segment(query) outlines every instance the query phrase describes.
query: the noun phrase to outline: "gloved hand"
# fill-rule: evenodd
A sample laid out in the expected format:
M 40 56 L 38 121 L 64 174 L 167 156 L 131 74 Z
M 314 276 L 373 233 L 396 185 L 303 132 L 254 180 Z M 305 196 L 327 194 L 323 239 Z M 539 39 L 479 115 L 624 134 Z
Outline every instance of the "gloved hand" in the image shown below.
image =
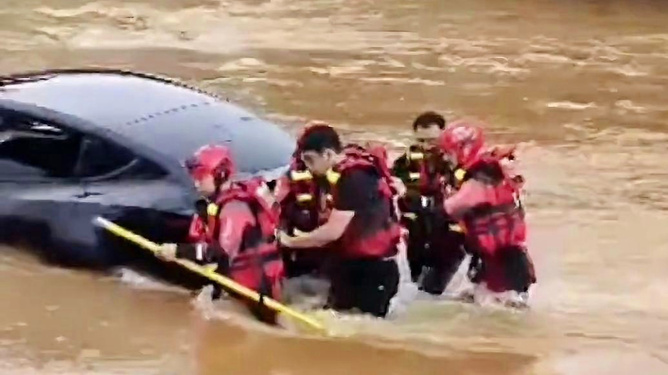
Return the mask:
M 173 261 L 176 259 L 177 245 L 178 244 L 170 243 L 165 243 L 160 246 L 160 250 L 157 252 L 157 256 L 162 259 L 166 261 Z

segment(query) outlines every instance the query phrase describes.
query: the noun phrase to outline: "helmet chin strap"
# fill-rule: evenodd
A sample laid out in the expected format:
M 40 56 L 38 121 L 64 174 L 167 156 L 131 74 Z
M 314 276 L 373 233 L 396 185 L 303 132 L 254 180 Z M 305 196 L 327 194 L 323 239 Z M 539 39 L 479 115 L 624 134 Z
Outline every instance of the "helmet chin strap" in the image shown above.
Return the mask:
M 216 197 L 220 194 L 222 186 L 227 182 L 229 181 L 229 176 L 224 177 L 222 173 L 216 173 L 214 177 L 214 185 L 215 187 L 213 195 L 211 198 L 215 198 Z

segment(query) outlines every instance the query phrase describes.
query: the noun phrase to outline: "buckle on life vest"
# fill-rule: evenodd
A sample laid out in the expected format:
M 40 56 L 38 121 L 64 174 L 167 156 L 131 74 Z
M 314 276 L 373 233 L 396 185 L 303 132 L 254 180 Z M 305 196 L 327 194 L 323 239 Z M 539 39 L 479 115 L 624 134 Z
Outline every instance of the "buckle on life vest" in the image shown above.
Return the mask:
M 402 214 L 403 217 L 410 220 L 414 220 L 417 219 L 417 214 L 409 212 L 407 212 Z
M 423 160 L 424 158 L 424 153 L 420 152 L 408 152 L 407 154 L 407 158 L 410 160 L 416 161 Z
M 290 176 L 291 180 L 295 181 L 299 181 L 308 180 L 312 179 L 313 177 L 309 170 L 305 170 L 307 171 L 292 171 L 290 172 Z
M 454 172 L 454 176 L 458 181 L 462 181 L 464 178 L 466 174 L 466 171 L 460 168 L 459 168 Z
M 312 200 L 313 196 L 310 194 L 298 194 L 296 197 L 298 202 L 304 202 Z
M 217 216 L 219 212 L 219 207 L 218 205 L 214 203 L 210 203 L 207 207 L 207 215 L 210 216 Z
M 461 225 L 454 223 L 456 224 L 450 224 L 449 226 L 449 230 L 455 232 L 464 233 L 464 230 L 461 226 Z
M 327 169 L 326 176 L 327 180 L 333 185 L 337 183 L 339 178 L 340 178 L 341 174 L 330 169 L 328 171 Z
M 409 179 L 414 180 L 419 180 L 421 176 L 422 175 L 418 172 L 410 172 L 409 175 Z

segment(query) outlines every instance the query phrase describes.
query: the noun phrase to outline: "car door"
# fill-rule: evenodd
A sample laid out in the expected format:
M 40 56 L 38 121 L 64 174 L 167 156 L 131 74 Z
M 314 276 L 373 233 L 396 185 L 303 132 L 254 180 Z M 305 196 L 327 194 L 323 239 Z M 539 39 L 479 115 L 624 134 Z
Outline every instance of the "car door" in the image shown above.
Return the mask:
M 169 171 L 136 151 L 118 144 L 113 140 L 94 135 L 86 135 L 83 140 L 80 158 L 75 169 L 75 175 L 82 185 L 83 193 L 77 201 L 91 205 L 95 205 L 99 208 L 100 214 L 113 221 L 156 241 L 183 240 L 194 209 L 194 203 L 197 198 L 190 180 L 183 181 L 172 176 Z
M 125 206 L 140 209 L 153 209 L 178 213 L 182 212 L 189 213 L 191 209 L 193 197 L 190 193 L 188 187 L 170 178 L 169 172 L 156 163 L 121 145 L 117 144 L 112 140 L 93 135 L 86 135 L 83 140 L 81 152 L 74 173 L 82 187 L 83 191 L 81 201 L 100 204 L 106 206 Z
M 69 203 L 83 192 L 82 186 L 73 175 L 73 169 L 78 157 L 81 135 L 56 125 L 20 113 L 0 111 L 0 238 L 15 237 L 36 238 L 47 234 L 50 222 L 61 220 L 69 216 Z

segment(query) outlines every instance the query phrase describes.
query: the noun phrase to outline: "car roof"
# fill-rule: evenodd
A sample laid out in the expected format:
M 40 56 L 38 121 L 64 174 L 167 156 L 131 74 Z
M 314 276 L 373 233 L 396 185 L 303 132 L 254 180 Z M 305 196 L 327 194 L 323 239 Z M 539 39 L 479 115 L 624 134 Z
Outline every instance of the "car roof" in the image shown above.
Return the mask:
M 273 123 L 261 119 L 248 111 L 221 98 L 171 79 L 131 71 L 78 69 L 80 70 L 55 70 L 0 77 L 0 98 L 34 106 L 77 117 L 95 126 L 120 135 L 146 147 L 182 162 L 204 144 L 226 144 L 231 148 L 240 172 L 255 175 L 264 172 L 281 170 L 288 164 L 295 145 L 289 134 Z

